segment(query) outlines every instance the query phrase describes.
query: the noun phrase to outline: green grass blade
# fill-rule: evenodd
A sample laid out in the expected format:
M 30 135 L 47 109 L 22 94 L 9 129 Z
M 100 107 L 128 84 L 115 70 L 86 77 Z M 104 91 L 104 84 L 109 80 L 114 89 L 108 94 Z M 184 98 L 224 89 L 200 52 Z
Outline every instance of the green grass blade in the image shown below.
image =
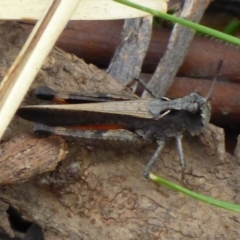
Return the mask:
M 240 25 L 240 20 L 236 18 L 234 19 L 232 19 L 232 20 L 228 25 L 223 31 L 224 33 L 232 35 L 233 34 L 239 29 Z
M 182 25 L 191 28 L 195 30 L 206 34 L 222 40 L 225 41 L 229 42 L 233 44 L 240 45 L 240 39 L 237 38 L 221 32 L 207 27 L 201 25 L 178 17 L 161 12 L 160 12 L 156 10 L 145 7 L 129 1 L 127 0 L 113 0 L 116 2 L 121 3 L 128 6 L 147 12 L 153 15 L 167 20 L 170 21 L 181 24 Z
M 150 179 L 159 184 L 161 184 L 173 190 L 179 191 L 180 192 L 191 197 L 206 203 L 222 208 L 236 212 L 240 212 L 240 205 L 230 203 L 220 200 L 209 197 L 206 196 L 192 191 L 188 189 L 170 182 L 151 173 L 149 177 L 150 177 Z

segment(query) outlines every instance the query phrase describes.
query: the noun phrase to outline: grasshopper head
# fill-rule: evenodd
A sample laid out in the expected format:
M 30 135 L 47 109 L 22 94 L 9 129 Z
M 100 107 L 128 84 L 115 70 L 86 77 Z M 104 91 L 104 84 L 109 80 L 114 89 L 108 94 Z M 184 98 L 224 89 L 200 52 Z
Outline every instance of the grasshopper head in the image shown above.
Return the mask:
M 211 115 L 211 107 L 210 100 L 215 83 L 218 76 L 221 68 L 222 66 L 223 60 L 221 59 L 218 64 L 214 78 L 212 84 L 206 97 L 203 97 L 196 93 L 193 93 L 190 95 L 193 101 L 191 106 L 194 106 L 196 111 L 191 111 L 187 113 L 186 114 L 185 120 L 186 128 L 190 133 L 192 135 L 199 135 L 202 131 L 205 126 L 209 123 Z
M 193 135 L 199 135 L 202 131 L 205 126 L 209 123 L 211 115 L 211 106 L 210 101 L 209 101 L 205 98 L 195 93 L 194 93 L 196 98 L 196 102 L 195 102 L 197 105 L 198 106 L 195 112 L 192 112 L 186 111 L 184 116 L 184 120 L 186 128 L 192 136 Z

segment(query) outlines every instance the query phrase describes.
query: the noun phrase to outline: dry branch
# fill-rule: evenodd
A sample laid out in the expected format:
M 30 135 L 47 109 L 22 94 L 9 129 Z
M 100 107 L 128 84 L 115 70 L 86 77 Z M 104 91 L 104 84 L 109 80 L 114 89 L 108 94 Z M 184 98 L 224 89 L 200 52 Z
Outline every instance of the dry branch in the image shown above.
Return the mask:
M 180 194 L 164 188 L 159 188 L 142 178 L 142 171 L 153 153 L 155 147 L 120 146 L 114 149 L 107 144 L 102 146 L 82 145 L 71 142 L 71 150 L 66 160 L 62 161 L 53 172 L 39 175 L 36 180 L 0 187 L 0 202 L 1 206 L 0 223 L 4 229 L 8 229 L 6 214 L 7 203 L 16 209 L 24 219 L 37 223 L 44 228 L 45 240 L 56 239 L 125 239 L 175 239 L 198 238 L 203 239 L 236 238 L 240 235 L 239 224 L 239 216 L 234 213 L 225 211 L 196 201 Z M 240 203 L 238 181 L 240 170 L 237 158 L 225 153 L 223 131 L 209 126 L 203 140 L 207 145 L 202 144 L 199 138 L 187 137 L 183 144 L 187 165 L 187 180 L 194 190 L 209 195 L 236 203 Z M 26 104 L 38 102 L 32 96 L 34 87 L 41 84 L 46 85 L 56 90 L 69 90 L 91 92 L 115 92 L 129 94 L 123 86 L 117 83 L 105 73 L 92 65 L 88 65 L 76 57 L 55 48 L 46 60 L 24 102 Z M 5 24 L 0 26 L 0 33 L 5 29 L 8 34 L 3 37 L 7 41 L 0 40 L 0 51 L 4 61 L 0 64 L 1 73 L 4 73 L 26 38 L 26 33 L 20 25 Z M 153 172 L 178 183 L 179 183 L 180 173 L 177 152 L 174 144 L 170 142 L 165 149 Z M 16 119 L 12 124 L 8 137 L 24 130 L 22 121 Z M 19 33 L 17 41 L 13 41 L 15 34 Z

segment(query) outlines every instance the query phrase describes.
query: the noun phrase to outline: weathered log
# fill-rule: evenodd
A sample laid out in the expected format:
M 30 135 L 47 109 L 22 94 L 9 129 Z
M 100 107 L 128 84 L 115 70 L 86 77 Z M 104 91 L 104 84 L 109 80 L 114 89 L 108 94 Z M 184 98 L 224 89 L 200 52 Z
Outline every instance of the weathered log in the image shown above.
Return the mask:
M 189 198 L 180 194 L 164 188 L 158 188 L 142 177 L 142 171 L 150 158 L 156 146 L 148 146 L 140 149 L 133 146 L 123 146 L 119 144 L 118 148 L 113 148 L 106 144 L 99 146 L 87 144 L 83 145 L 71 143 L 71 149 L 67 158 L 60 163 L 54 171 L 37 176 L 34 180 L 2 186 L 0 188 L 0 204 L 1 208 L 0 225 L 6 231 L 11 234 L 6 211 L 8 204 L 15 208 L 24 219 L 39 224 L 44 230 L 45 239 L 125 239 L 157 239 L 161 238 L 172 239 L 201 238 L 201 239 L 236 238 L 240 235 L 239 224 L 239 218 L 237 214 L 216 208 Z M 201 138 L 187 136 L 183 144 L 185 156 L 187 163 L 187 180 L 190 186 L 196 191 L 232 202 L 239 203 L 239 196 L 238 177 L 240 173 L 238 159 L 226 153 L 224 147 L 224 137 L 223 130 L 209 125 Z M 23 104 L 39 103 L 32 95 L 35 86 L 44 84 L 58 90 L 65 90 L 95 92 L 115 92 L 129 94 L 123 86 L 114 82 L 107 74 L 92 65 L 88 65 L 77 58 L 58 49 L 54 49 L 46 60 Z M 22 27 L 17 24 L 8 23 L 0 25 L 1 40 L 0 38 L 0 49 L 2 60 L 0 68 L 1 76 L 5 73 L 11 62 L 15 57 L 26 37 L 26 33 Z M 161 155 L 153 172 L 166 178 L 179 183 L 180 173 L 177 151 L 174 144 L 170 141 Z M 26 131 L 31 132 L 30 126 L 16 118 L 8 130 L 8 140 L 12 136 Z M 46 162 L 51 160 L 53 156 L 46 156 Z

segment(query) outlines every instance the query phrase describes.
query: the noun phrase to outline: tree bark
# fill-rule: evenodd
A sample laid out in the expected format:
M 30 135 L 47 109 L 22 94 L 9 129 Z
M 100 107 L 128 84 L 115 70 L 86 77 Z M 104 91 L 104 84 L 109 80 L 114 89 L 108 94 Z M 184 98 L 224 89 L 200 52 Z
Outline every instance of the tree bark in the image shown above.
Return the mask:
M 143 147 L 117 144 L 119 146 L 112 146 L 106 143 L 67 143 L 68 149 L 66 156 L 53 171 L 31 176 L 32 179 L 22 183 L 11 183 L 0 186 L 0 225 L 7 233 L 12 234 L 8 221 L 6 210 L 8 205 L 14 207 L 24 219 L 39 224 L 44 230 L 44 239 L 125 239 L 189 239 L 193 238 L 208 239 L 231 239 L 238 238 L 240 231 L 238 214 L 205 204 L 160 186 L 156 186 L 142 177 L 142 171 L 155 150 L 155 144 Z M 238 178 L 240 174 L 239 159 L 225 152 L 223 130 L 209 125 L 201 138 L 186 136 L 183 143 L 184 151 L 187 164 L 186 178 L 189 185 L 197 192 L 217 198 L 236 203 L 240 203 L 239 196 Z M 125 87 L 117 83 L 104 72 L 92 65 L 88 65 L 78 58 L 55 48 L 46 60 L 23 104 L 30 104 L 41 103 L 33 97 L 33 89 L 39 85 L 45 85 L 56 90 L 94 92 L 120 93 L 133 96 Z M 8 68 L 27 37 L 27 33 L 21 25 L 6 22 L 0 25 L 0 32 L 2 37 L 0 41 L 1 63 L 1 77 L 5 74 Z M 153 172 L 179 184 L 180 172 L 177 152 L 174 142 L 170 141 L 161 155 Z M 19 135 L 32 132 L 31 125 L 22 120 L 15 118 L 5 136 L 5 140 L 12 141 L 12 136 Z M 24 159 L 15 159 L 16 163 L 11 162 L 12 168 L 15 169 L 15 164 Z M 51 160 L 52 156 L 46 156 L 46 162 Z M 39 146 L 35 154 L 41 154 Z M 12 148 L 6 150 L 12 152 Z

